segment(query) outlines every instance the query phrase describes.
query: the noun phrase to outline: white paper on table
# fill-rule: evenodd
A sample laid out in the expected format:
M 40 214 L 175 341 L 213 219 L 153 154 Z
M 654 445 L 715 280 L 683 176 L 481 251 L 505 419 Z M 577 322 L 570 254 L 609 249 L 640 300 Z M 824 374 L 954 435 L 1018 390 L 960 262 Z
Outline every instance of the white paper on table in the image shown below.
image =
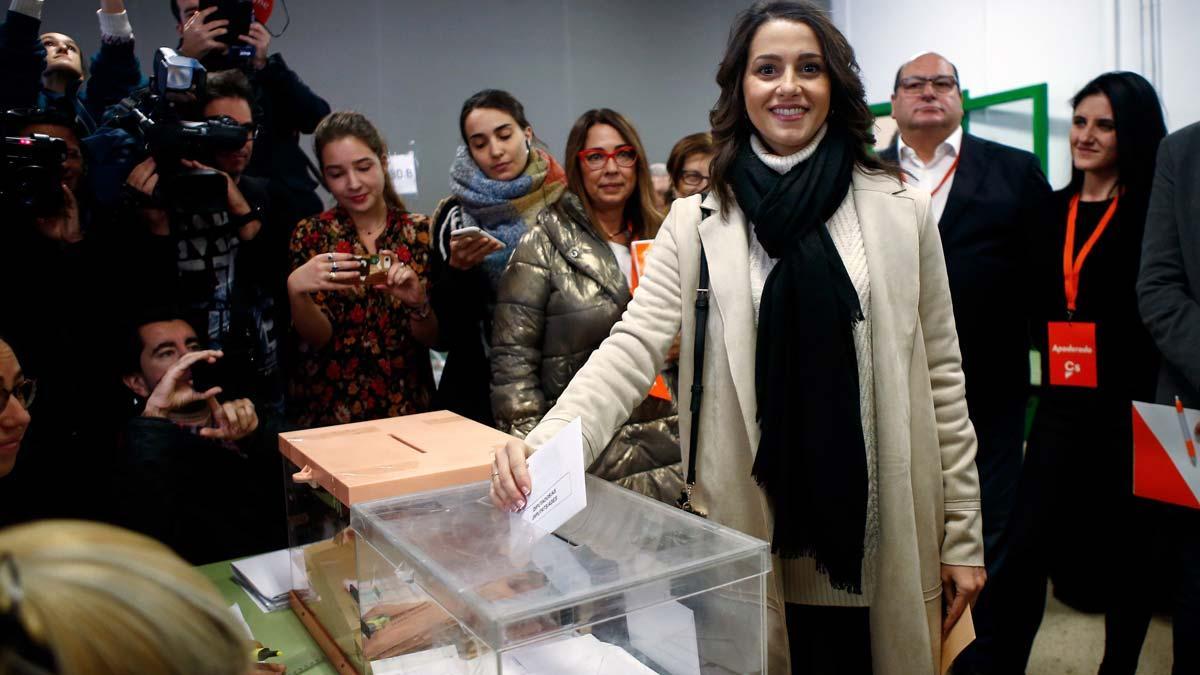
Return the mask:
M 415 153 L 412 151 L 401 153 L 391 153 L 388 158 L 388 171 L 394 187 L 397 193 L 403 195 L 414 195 L 418 193 Z
M 253 641 L 254 637 L 250 627 L 246 621 L 238 603 L 234 603 L 229 608 L 231 613 L 234 617 L 236 624 L 242 627 L 244 635 L 247 640 Z
M 633 612 L 626 617 L 631 646 L 641 652 L 671 675 L 701 675 L 696 626 L 692 610 L 676 601 L 669 601 L 659 605 Z
M 264 598 L 273 599 L 285 596 L 292 588 L 292 570 L 288 549 L 281 549 L 233 562 L 230 566 Z
M 581 418 L 576 418 L 529 457 L 528 468 L 532 485 L 532 491 L 522 512 L 522 519 L 548 532 L 552 532 L 583 509 L 587 503 L 584 476 L 582 429 Z
M 452 645 L 404 655 L 371 661 L 371 672 L 377 675 L 469 675 L 468 662 L 460 658 L 456 648 Z
M 604 643 L 589 634 L 567 639 L 538 643 L 507 652 L 504 657 L 506 675 L 510 672 L 543 675 L 570 673 L 574 675 L 626 675 L 649 674 L 655 673 L 619 646 Z

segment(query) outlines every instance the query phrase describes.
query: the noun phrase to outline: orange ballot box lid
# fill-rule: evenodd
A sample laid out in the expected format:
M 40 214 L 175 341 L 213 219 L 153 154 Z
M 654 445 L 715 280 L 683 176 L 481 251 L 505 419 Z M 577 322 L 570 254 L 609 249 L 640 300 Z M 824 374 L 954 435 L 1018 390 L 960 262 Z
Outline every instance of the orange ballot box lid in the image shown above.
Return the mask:
M 488 479 L 494 452 L 502 448 L 511 436 L 448 411 L 427 413 L 291 432 L 280 434 L 280 452 L 301 470 L 302 478 L 314 482 L 347 506 L 367 501 Z

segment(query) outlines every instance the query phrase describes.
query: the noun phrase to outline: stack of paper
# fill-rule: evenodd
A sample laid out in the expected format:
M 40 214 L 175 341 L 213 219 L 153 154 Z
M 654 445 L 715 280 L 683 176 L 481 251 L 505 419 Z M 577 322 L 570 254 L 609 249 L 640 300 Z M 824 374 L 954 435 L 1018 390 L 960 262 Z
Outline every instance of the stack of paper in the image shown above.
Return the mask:
M 292 580 L 290 556 L 287 548 L 233 562 L 231 566 L 235 583 L 242 587 L 258 607 L 264 612 L 272 612 L 288 607 L 288 594 L 292 587 Z

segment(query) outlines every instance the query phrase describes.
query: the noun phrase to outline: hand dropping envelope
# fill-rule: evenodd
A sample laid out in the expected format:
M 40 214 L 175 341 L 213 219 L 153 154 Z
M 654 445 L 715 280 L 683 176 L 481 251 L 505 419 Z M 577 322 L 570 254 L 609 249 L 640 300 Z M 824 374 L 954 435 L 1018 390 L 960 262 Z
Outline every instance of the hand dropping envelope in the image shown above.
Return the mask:
M 583 509 L 587 504 L 584 476 L 582 427 L 580 418 L 576 418 L 528 458 L 528 468 L 532 484 L 532 491 L 522 512 L 522 519 L 548 532 L 552 532 Z

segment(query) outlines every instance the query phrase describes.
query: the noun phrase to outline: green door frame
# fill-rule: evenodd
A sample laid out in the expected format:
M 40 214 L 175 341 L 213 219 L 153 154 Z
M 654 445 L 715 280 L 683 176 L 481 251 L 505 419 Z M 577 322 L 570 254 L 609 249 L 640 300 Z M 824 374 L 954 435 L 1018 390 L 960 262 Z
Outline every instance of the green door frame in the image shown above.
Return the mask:
M 1033 128 L 1033 151 L 1040 161 L 1044 173 L 1048 171 L 1048 152 L 1049 130 L 1048 105 L 1048 84 L 1042 83 L 974 98 L 970 96 L 969 90 L 962 90 L 964 114 L 963 125 L 964 130 L 968 130 L 971 111 L 993 106 L 1031 99 L 1033 108 L 1032 112 Z M 891 105 L 889 101 L 870 105 L 871 112 L 877 117 L 891 116 Z

